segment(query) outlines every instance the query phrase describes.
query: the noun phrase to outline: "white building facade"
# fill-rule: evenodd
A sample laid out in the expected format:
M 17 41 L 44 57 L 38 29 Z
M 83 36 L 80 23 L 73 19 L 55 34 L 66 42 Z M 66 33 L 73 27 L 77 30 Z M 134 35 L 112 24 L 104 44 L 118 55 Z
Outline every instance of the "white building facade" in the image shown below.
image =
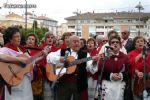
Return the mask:
M 145 36 L 147 36 L 150 32 L 150 13 L 144 13 L 126 12 L 108 13 L 92 13 L 88 12 L 88 13 L 79 14 L 78 16 L 73 16 L 65 18 L 67 21 L 67 31 L 79 36 L 86 38 L 86 39 L 95 35 L 99 35 L 98 34 L 105 36 L 110 30 L 115 30 L 120 33 L 121 31 L 125 30 L 129 30 L 131 34 L 131 38 L 132 38 L 138 35 L 138 34 L 140 30 L 140 35 Z M 140 16 L 140 21 L 139 19 Z

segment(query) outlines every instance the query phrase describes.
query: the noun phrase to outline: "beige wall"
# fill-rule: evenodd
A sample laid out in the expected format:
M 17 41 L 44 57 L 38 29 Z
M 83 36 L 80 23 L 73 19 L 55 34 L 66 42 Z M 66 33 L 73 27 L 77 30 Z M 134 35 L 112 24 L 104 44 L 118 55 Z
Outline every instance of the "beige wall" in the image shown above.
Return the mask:
M 121 28 L 120 32 L 124 31 L 125 30 L 129 30 L 129 26 L 127 25 L 122 25 Z
M 83 25 L 82 28 L 82 37 L 86 39 L 86 41 L 89 37 L 89 26 L 87 25 Z

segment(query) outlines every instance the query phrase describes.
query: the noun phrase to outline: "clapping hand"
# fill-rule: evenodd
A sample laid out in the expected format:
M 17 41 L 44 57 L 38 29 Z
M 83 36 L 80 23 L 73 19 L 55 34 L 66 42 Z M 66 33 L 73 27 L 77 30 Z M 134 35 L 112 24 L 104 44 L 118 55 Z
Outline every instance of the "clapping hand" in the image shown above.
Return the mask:
M 136 62 L 137 62 L 141 59 L 139 58 L 142 58 L 142 54 L 140 52 L 140 54 L 136 56 L 135 61 Z
M 119 73 L 113 73 L 112 76 L 112 80 L 116 81 L 121 80 L 121 77 Z

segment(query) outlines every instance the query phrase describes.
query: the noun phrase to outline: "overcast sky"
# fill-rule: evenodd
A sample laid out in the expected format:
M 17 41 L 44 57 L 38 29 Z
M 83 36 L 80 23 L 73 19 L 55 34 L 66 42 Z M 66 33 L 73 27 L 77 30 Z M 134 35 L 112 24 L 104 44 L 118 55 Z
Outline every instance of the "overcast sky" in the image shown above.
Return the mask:
M 94 12 L 92 11 L 99 12 L 103 12 L 114 11 L 115 13 L 116 9 L 118 11 L 138 11 L 135 7 L 140 1 L 144 8 L 143 12 L 144 11 L 146 12 L 150 12 L 150 0 L 140 0 L 142 1 L 136 0 L 27 0 L 28 4 L 36 4 L 37 6 L 37 8 L 35 9 L 28 9 L 29 13 L 30 12 L 34 11 L 37 16 L 44 15 L 45 15 L 50 18 L 58 21 L 60 23 L 58 24 L 65 22 L 64 18 L 75 15 L 75 14 L 72 13 L 78 10 L 77 9 L 82 13 L 87 12 Z M 15 12 L 20 14 L 20 15 L 24 13 L 25 11 L 25 9 L 9 9 L 4 8 L 0 9 L 0 14 L 8 14 L 8 12 Z M 0 0 L 0 6 L 1 6 L 5 3 L 21 4 L 25 3 L 25 0 Z

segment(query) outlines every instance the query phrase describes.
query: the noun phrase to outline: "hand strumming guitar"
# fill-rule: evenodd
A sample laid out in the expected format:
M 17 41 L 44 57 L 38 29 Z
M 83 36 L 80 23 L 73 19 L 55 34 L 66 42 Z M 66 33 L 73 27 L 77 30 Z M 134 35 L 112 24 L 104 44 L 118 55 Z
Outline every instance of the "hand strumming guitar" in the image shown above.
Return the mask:
M 63 57 L 60 57 L 60 62 L 63 63 L 65 58 L 66 57 L 61 56 Z
M 28 57 L 21 57 L 23 56 L 17 57 L 6 54 L 0 54 L 0 61 L 5 62 L 19 62 L 26 63 L 28 59 Z
M 25 63 L 23 64 L 27 64 L 27 62 L 29 58 L 25 57 L 16 57 L 16 59 L 20 62 Z
M 52 46 L 46 46 L 42 51 L 40 56 L 39 54 L 39 57 L 35 59 L 35 63 L 36 62 L 42 59 L 47 55 L 48 55 L 49 51 L 50 53 L 51 47 Z

